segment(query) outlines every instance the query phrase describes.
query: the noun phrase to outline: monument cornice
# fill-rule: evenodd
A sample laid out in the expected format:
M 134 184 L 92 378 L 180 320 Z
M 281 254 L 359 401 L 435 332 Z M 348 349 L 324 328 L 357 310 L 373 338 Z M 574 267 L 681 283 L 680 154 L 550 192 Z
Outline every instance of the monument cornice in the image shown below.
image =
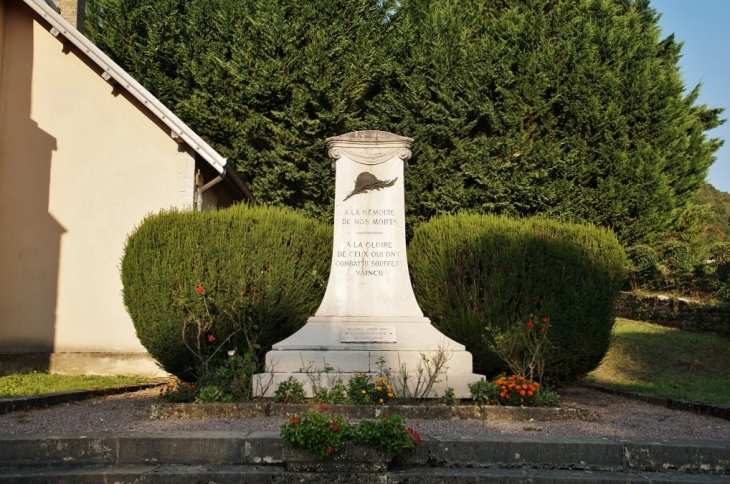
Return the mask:
M 333 162 L 339 160 L 343 155 L 358 163 L 368 165 L 375 165 L 383 163 L 397 156 L 405 162 L 411 158 L 410 146 L 414 139 L 383 131 L 373 130 L 365 130 L 363 131 L 355 131 L 326 139 L 329 147 L 329 155 Z

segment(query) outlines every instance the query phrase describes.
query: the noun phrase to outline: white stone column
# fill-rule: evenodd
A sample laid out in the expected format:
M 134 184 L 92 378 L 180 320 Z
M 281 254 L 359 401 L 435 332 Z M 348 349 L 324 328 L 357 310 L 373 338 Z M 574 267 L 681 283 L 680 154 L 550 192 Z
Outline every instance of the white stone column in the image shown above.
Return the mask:
M 404 165 L 411 156 L 410 147 L 412 139 L 377 131 L 365 131 L 329 138 L 330 154 L 336 170 L 334 241 L 330 276 L 325 296 L 315 317 L 358 317 L 423 318 L 422 313 L 417 303 L 411 286 L 406 256 L 404 192 Z
M 431 359 L 443 351 L 449 359 L 431 397 L 442 396 L 444 388 L 453 387 L 458 398 L 469 397 L 467 384 L 482 378 L 472 373 L 472 358 L 462 345 L 440 333 L 423 314 L 415 298 L 408 271 L 405 231 L 404 174 L 412 139 L 381 131 L 360 131 L 327 139 L 336 173 L 334 236 L 331 270 L 325 295 L 318 310 L 298 332 L 275 345 L 266 357 L 267 367 L 274 370 L 267 377 L 274 380 L 266 393 L 270 397 L 279 382 L 293 376 L 304 383 L 311 397 L 311 369 L 333 368 L 346 384 L 350 374 L 357 373 L 375 374 L 389 367 L 393 373 L 404 369 L 414 374 L 425 358 Z M 262 373 L 254 385 L 262 386 L 267 375 Z M 302 371 L 310 368 L 310 376 Z

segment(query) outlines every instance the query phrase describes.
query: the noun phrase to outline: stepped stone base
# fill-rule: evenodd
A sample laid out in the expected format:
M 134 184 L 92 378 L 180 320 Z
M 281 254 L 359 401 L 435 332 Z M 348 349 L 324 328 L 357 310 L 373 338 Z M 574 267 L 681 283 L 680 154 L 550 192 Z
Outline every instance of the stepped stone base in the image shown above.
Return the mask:
M 362 373 L 377 376 L 383 374 L 390 375 L 391 383 L 400 396 L 422 394 L 432 375 L 437 374 L 425 398 L 442 397 L 446 388 L 454 388 L 456 398 L 470 398 L 468 384 L 481 380 L 483 376 L 472 373 L 472 355 L 460 344 L 442 334 L 424 317 L 390 318 L 356 317 L 311 317 L 305 326 L 292 336 L 274 345 L 272 350 L 266 354 L 266 366 L 270 373 L 255 375 L 254 387 L 260 396 L 272 397 L 279 383 L 293 377 L 304 385 L 308 397 L 313 397 L 313 386 L 330 387 L 339 378 L 346 384 L 352 375 Z M 392 342 L 344 342 L 353 331 L 364 328 L 382 329 L 389 334 L 382 338 Z

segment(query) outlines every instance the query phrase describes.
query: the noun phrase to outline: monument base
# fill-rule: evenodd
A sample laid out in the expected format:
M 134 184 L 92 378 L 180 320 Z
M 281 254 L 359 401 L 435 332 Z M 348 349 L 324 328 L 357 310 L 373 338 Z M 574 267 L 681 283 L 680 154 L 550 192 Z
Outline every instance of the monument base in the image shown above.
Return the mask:
M 375 376 L 390 375 L 391 383 L 402 396 L 422 396 L 426 398 L 442 397 L 446 388 L 454 388 L 456 398 L 470 398 L 468 384 L 484 378 L 472 372 L 472 355 L 460 344 L 444 335 L 431 325 L 430 320 L 424 317 L 383 318 L 373 317 L 312 317 L 298 332 L 273 346 L 266 356 L 267 373 L 254 375 L 254 389 L 258 396 L 272 397 L 279 384 L 292 376 L 303 384 L 308 397 L 313 397 L 313 386 L 330 387 L 339 377 L 346 385 L 351 375 L 361 373 Z M 433 380 L 427 395 L 422 395 L 424 389 Z

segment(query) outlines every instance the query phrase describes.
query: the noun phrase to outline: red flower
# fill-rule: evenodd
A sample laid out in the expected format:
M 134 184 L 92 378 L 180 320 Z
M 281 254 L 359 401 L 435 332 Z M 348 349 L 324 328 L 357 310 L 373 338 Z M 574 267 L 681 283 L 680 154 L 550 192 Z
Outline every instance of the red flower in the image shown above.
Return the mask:
M 530 321 L 529 320 L 526 324 L 526 326 L 529 330 L 530 329 L 533 327 L 533 323 Z
M 422 440 L 419 434 L 415 431 L 413 431 L 412 435 L 415 443 L 418 444 L 419 444 L 423 441 Z
M 543 322 L 541 323 L 546 323 L 550 320 L 546 317 L 543 317 L 541 321 Z
M 543 325 L 540 329 L 541 332 L 544 332 L 548 329 L 544 326 Z
M 290 421 L 291 423 L 291 424 L 295 425 L 299 423 L 299 419 L 296 417 L 292 417 Z
M 215 341 L 216 339 L 214 335 L 212 334 L 208 334 L 207 337 L 208 342 L 211 343 Z
M 413 435 L 414 431 L 413 428 L 410 427 L 406 429 L 406 432 L 409 434 Z
M 334 420 L 331 426 L 331 428 L 333 431 L 337 431 L 339 430 L 339 426 L 337 422 L 335 421 Z
M 327 449 L 326 448 L 328 454 L 329 454 L 333 453 L 334 449 L 332 446 L 328 446 Z
M 197 294 L 201 295 L 205 293 L 205 289 L 200 285 L 199 284 L 196 288 L 196 290 Z
M 326 405 L 323 403 L 319 405 L 320 412 L 321 410 L 323 413 L 326 409 Z

